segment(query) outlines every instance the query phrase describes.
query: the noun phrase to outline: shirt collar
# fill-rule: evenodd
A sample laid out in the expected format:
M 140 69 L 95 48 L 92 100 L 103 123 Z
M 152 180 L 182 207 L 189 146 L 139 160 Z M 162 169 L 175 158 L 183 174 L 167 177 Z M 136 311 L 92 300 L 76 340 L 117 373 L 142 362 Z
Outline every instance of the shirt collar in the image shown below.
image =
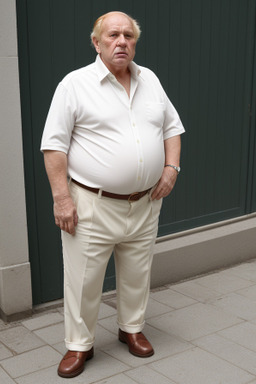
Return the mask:
M 99 54 L 98 54 L 95 61 L 96 65 L 96 71 L 100 82 L 107 77 L 111 73 L 107 67 L 105 65 L 101 59 Z M 139 67 L 135 62 L 131 62 L 129 65 L 129 68 L 133 77 L 136 78 L 140 75 L 141 71 Z

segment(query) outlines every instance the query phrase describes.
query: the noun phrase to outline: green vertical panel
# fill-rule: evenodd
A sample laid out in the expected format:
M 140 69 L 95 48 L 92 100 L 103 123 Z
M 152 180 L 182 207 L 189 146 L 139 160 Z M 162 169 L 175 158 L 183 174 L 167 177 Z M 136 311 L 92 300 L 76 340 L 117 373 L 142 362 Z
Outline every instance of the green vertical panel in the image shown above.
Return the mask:
M 145 65 L 147 66 L 157 74 L 157 65 L 158 63 L 157 54 L 159 42 L 159 33 L 158 29 L 159 25 L 158 18 L 158 13 L 159 1 L 149 0 L 147 2 L 146 12 L 145 15 L 146 19 L 145 32 Z
M 248 200 L 248 207 L 249 212 L 256 212 L 256 133 L 255 135 L 256 127 L 256 87 L 254 87 L 252 96 L 251 113 L 251 130 L 253 131 L 251 135 L 251 153 L 252 171 L 250 183 L 251 183 L 251 193 Z M 256 81 L 256 67 L 254 70 L 254 84 Z M 255 58 L 256 60 L 256 56 L 255 54 Z
M 248 23 L 256 23 L 248 18 L 248 5 L 250 1 L 235 0 L 217 1 L 206 0 L 170 2 L 170 23 L 174 23 L 176 34 L 170 34 L 171 41 L 169 53 L 174 58 L 170 68 L 168 93 L 180 113 L 187 131 L 183 138 L 182 171 L 173 194 L 165 200 L 160 220 L 160 235 L 245 214 L 247 180 L 246 179 L 248 163 L 248 146 L 249 128 L 248 121 L 244 117 L 247 111 L 248 94 L 250 91 L 246 85 L 251 75 L 247 68 L 247 62 L 250 58 L 247 44 L 248 38 Z
M 42 2 L 38 0 L 36 1 L 28 1 L 28 18 L 29 38 L 30 60 L 30 80 L 31 114 L 31 118 L 33 130 L 33 144 L 35 172 L 34 179 L 37 197 L 36 202 L 38 235 L 41 284 L 41 296 L 38 302 L 56 299 L 62 296 L 62 259 L 61 252 L 60 233 L 54 223 L 51 193 L 44 169 L 43 158 L 39 151 L 42 133 L 45 120 L 53 92 L 59 80 L 69 71 L 74 67 L 74 23 L 69 23 L 74 13 L 72 3 L 63 3 L 55 0 Z M 61 17 L 59 17 L 60 4 L 62 11 Z
M 211 46 L 209 43 L 211 36 L 211 9 L 209 1 L 201 1 L 201 9 L 200 32 L 199 40 L 200 42 L 200 56 L 198 70 L 199 74 L 198 93 L 198 101 L 200 105 L 200 113 L 197 111 L 198 120 L 197 124 L 204 128 L 200 130 L 200 135 L 199 139 L 201 143 L 207 143 L 207 135 L 209 123 L 209 107 L 210 109 L 209 95 L 211 91 L 210 84 L 211 79 L 209 75 L 209 71 L 211 62 Z M 209 149 L 207 145 L 204 144 L 200 146 L 200 158 L 196 164 L 197 172 L 202 172 L 196 176 L 205 180 L 207 173 L 212 174 L 209 171 L 209 162 L 206 161 Z M 198 211 L 198 215 L 200 216 L 204 215 L 208 202 L 207 198 L 197 201 Z M 206 187 L 207 189 L 207 185 L 204 181 L 201 185 L 201 193 L 203 196 L 207 196 Z M 193 168 L 194 159 L 191 164 Z M 190 132 L 193 136 L 193 131 Z M 200 198 L 199 194 L 197 198 Z
M 248 41 L 247 48 L 251 55 L 251 60 L 248 61 L 247 72 L 252 74 L 251 78 L 247 82 L 246 86 L 251 89 L 251 93 L 250 98 L 248 101 L 248 117 L 250 129 L 249 144 L 250 148 L 250 152 L 248 172 L 247 176 L 248 176 L 247 202 L 246 211 L 247 213 L 256 212 L 256 85 L 256 37 L 256 24 L 252 22 L 248 24 Z M 252 0 L 249 2 L 248 13 L 248 20 L 256 21 L 256 2 Z
M 95 56 L 95 51 L 90 42 L 90 35 L 92 28 L 92 3 L 82 0 L 75 0 L 75 12 L 74 17 L 75 23 L 74 21 L 75 34 L 74 38 L 75 38 L 74 42 L 75 48 L 75 67 L 80 68 L 90 63 L 94 60 Z
M 23 146 L 25 170 L 27 211 L 29 246 L 29 251 L 31 266 L 33 301 L 36 303 L 41 294 L 41 284 L 40 267 L 38 239 L 36 207 L 36 191 L 34 181 L 34 173 L 33 138 L 31 119 L 30 89 L 29 54 L 28 36 L 27 15 L 27 5 L 26 0 L 21 0 L 16 3 L 18 17 L 17 21 L 18 35 L 19 57 L 20 82 L 21 94 L 22 128 L 23 126 Z
M 93 21 L 94 21 L 100 16 L 109 11 L 109 9 L 107 7 L 107 1 L 105 0 L 101 0 L 103 1 L 96 1 L 92 2 L 92 13 Z
M 139 22 L 141 29 L 142 32 L 139 40 L 137 44 L 136 51 L 135 61 L 136 63 L 141 65 L 145 65 L 145 59 L 146 43 L 145 45 L 146 37 L 145 31 L 146 19 L 146 14 L 147 0 L 140 0 L 139 2 L 137 1 L 133 1 L 133 9 L 132 16 Z
M 173 31 L 173 24 L 170 20 L 170 14 L 171 2 L 167 0 L 159 3 L 157 15 L 157 19 L 162 21 L 157 23 L 158 26 L 153 29 L 155 33 L 157 28 L 157 54 L 155 55 L 157 60 L 156 71 L 160 81 L 169 97 L 171 98 L 171 91 L 173 96 L 175 95 L 175 90 L 173 84 L 169 85 L 170 69 L 173 64 L 174 55 L 172 55 L 172 50 L 169 49 Z M 174 218 L 175 213 L 174 210 L 176 206 L 175 190 L 174 190 L 171 197 L 164 199 L 161 215 L 160 222 L 160 226 L 165 223 Z M 161 40 L 162 44 L 158 44 Z
M 61 294 L 60 286 L 57 282 L 61 280 L 61 265 L 60 258 L 57 254 L 59 250 L 59 243 L 58 234 L 55 228 L 48 219 L 47 210 L 52 210 L 50 203 L 44 206 L 44 201 L 51 202 L 50 195 L 45 174 L 43 167 L 42 158 L 39 153 L 40 140 L 42 129 L 44 114 L 48 107 L 48 99 L 51 94 L 52 79 L 51 75 L 52 63 L 48 52 L 50 52 L 50 15 L 49 2 L 44 3 L 37 1 L 27 1 L 22 4 L 27 10 L 26 20 L 27 30 L 26 38 L 28 51 L 23 55 L 23 59 L 27 53 L 28 58 L 29 80 L 29 95 L 25 95 L 26 101 L 30 106 L 29 115 L 25 116 L 23 111 L 23 128 L 26 135 L 24 140 L 25 146 L 29 143 L 31 154 L 31 158 L 28 157 L 28 151 L 25 156 L 27 205 L 29 207 L 28 212 L 30 243 L 36 232 L 37 249 L 30 250 L 30 256 L 32 271 L 32 277 L 33 295 L 34 303 L 39 303 L 46 300 L 49 297 L 48 292 L 49 288 L 53 298 L 58 298 Z M 35 200 L 32 207 L 28 196 L 34 192 Z M 28 132 L 27 119 L 31 125 L 31 130 Z M 33 175 L 27 173 L 32 167 L 34 170 Z M 36 212 L 36 221 L 32 218 Z M 21 72 L 21 81 L 24 81 Z M 31 232 L 31 227 L 34 232 L 33 236 Z
M 246 42 L 248 37 L 247 28 L 247 12 L 248 6 L 243 6 L 241 2 L 238 0 L 236 2 L 236 13 L 232 12 L 230 16 L 230 29 L 234 31 L 233 36 L 230 36 L 230 51 L 231 57 L 234 57 L 236 64 L 233 68 L 229 65 L 228 72 L 229 70 L 228 98 L 227 107 L 223 113 L 226 113 L 228 118 L 227 121 L 229 136 L 226 140 L 226 145 L 231 147 L 230 155 L 228 161 L 228 166 L 232 171 L 227 176 L 231 186 L 229 196 L 223 187 L 222 192 L 226 205 L 235 206 L 240 210 L 241 214 L 245 213 L 246 195 L 246 179 L 248 163 L 248 148 L 249 129 L 248 120 L 244 121 L 244 115 L 248 113 L 248 96 L 249 90 L 245 88 L 245 80 L 248 75 L 246 69 L 246 63 L 249 57 L 246 51 Z M 237 195 L 232 194 L 232 190 L 238 191 Z M 229 6 L 233 8 L 233 1 Z M 243 99 L 240 98 L 243 94 Z M 222 155 L 225 155 L 224 150 Z M 223 184 L 225 185 L 223 177 Z M 235 129 L 229 129 L 233 127 Z M 220 166 L 220 161 L 218 165 Z

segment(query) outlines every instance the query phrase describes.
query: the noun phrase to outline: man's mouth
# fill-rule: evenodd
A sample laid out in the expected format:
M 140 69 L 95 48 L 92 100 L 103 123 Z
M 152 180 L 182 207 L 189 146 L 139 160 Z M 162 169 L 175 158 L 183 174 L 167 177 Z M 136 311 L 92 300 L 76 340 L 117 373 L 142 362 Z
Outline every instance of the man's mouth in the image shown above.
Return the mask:
M 127 56 L 127 53 L 125 52 L 116 52 L 115 54 L 119 56 Z

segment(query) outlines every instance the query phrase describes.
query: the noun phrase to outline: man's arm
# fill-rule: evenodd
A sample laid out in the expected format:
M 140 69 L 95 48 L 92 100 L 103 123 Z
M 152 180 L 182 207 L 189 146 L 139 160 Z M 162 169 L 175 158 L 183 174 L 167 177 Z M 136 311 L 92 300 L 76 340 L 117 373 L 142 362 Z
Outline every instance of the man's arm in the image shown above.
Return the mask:
M 162 175 L 158 183 L 156 188 L 153 192 L 151 196 L 152 200 L 157 199 L 158 200 L 169 195 L 175 185 L 178 174 L 174 168 L 170 167 L 164 167 Z M 170 164 L 175 166 L 179 166 L 180 160 L 181 142 L 180 135 L 176 135 L 164 141 L 165 157 L 165 164 Z
M 77 225 L 78 219 L 76 208 L 70 195 L 68 186 L 67 177 L 67 155 L 63 152 L 51 150 L 44 150 L 44 158 L 45 166 L 48 177 L 50 183 L 54 204 L 54 211 L 55 223 L 63 230 L 73 235 L 75 234 L 75 226 Z

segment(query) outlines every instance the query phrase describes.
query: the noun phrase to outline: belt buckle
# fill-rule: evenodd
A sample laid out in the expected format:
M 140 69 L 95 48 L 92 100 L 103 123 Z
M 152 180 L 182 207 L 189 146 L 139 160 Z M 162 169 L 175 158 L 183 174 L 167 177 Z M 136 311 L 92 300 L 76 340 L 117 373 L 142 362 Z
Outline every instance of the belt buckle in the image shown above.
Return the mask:
M 128 202 L 134 201 L 138 201 L 139 200 L 141 196 L 141 192 L 135 192 L 131 194 L 130 195 L 128 199 Z

